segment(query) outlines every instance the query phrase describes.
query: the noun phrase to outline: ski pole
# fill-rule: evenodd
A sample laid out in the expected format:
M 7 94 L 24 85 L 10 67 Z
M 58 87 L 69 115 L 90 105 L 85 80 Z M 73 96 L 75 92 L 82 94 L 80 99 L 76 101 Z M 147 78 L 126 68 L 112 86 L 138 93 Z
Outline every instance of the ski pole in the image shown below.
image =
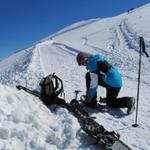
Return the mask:
M 134 127 L 137 127 L 138 126 L 137 122 L 138 118 L 138 113 L 139 101 L 140 87 L 141 72 L 141 68 L 142 56 L 142 52 L 147 56 L 145 57 L 149 57 L 149 56 L 145 49 L 145 45 L 144 38 L 143 37 L 139 37 L 140 45 L 139 44 L 140 49 L 139 58 L 139 66 L 138 75 L 138 79 L 137 94 L 137 100 L 136 111 L 135 124 L 131 125 Z

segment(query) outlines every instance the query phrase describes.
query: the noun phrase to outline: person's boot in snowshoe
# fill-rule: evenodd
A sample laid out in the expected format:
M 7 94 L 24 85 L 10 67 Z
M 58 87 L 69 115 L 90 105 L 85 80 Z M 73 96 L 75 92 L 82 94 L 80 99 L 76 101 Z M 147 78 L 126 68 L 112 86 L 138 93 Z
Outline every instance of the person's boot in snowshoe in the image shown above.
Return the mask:
M 132 113 L 133 113 L 133 112 L 135 109 L 135 98 L 130 98 L 129 103 L 128 101 L 127 112 L 128 115 Z
M 97 100 L 95 99 L 90 100 L 92 101 L 86 101 L 85 99 L 85 104 L 90 107 L 94 107 L 92 108 L 96 107 L 97 103 Z
M 97 103 L 97 101 L 95 97 L 91 100 L 89 101 L 86 96 L 87 95 L 81 95 L 80 100 L 86 105 L 90 107 L 94 107 L 92 108 L 96 107 Z

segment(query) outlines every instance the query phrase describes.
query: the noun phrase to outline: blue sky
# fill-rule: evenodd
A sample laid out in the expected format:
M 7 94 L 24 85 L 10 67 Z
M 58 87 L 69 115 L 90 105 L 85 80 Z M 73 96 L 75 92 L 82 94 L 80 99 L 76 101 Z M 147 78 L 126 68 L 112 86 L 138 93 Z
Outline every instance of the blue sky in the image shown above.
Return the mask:
M 149 0 L 0 0 L 0 60 L 6 58 L 14 52 L 18 50 L 23 49 L 31 45 L 35 42 L 44 38 L 73 23 L 83 20 L 94 18 L 102 18 L 114 16 L 127 11 L 130 7 L 138 7 L 143 5 L 149 3 Z

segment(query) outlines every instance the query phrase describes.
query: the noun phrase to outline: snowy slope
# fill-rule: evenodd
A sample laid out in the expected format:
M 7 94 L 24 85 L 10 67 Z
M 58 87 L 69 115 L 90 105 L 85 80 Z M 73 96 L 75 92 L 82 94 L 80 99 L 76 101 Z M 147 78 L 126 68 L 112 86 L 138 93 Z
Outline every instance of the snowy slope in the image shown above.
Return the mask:
M 149 18 L 150 10 L 150 4 L 146 5 L 136 9 L 129 14 L 125 13 L 115 17 L 101 19 L 97 18 L 79 22 L 63 29 L 55 34 L 48 37 L 42 40 L 30 48 L 18 52 L 0 62 L 0 80 L 1 84 L 0 102 L 2 107 L 0 109 L 0 149 L 13 149 L 17 150 L 32 149 L 49 150 L 58 149 L 60 150 L 83 149 L 95 150 L 99 149 L 97 145 L 92 145 L 87 135 L 79 131 L 79 125 L 76 119 L 64 109 L 60 108 L 55 112 L 46 108 L 37 98 L 23 92 L 19 92 L 13 87 L 18 84 L 21 84 L 32 89 L 39 89 L 38 83 L 42 77 L 54 72 L 63 79 L 66 96 L 66 101 L 70 101 L 74 96 L 74 90 L 78 89 L 83 91 L 83 95 L 85 91 L 84 75 L 87 69 L 80 67 L 78 67 L 75 60 L 75 57 L 79 51 L 85 51 L 91 53 L 99 53 L 114 64 L 119 70 L 123 76 L 124 84 L 119 96 L 123 96 L 127 95 L 136 97 L 139 49 L 139 36 L 144 36 L 147 50 L 150 55 L 150 22 Z M 120 111 L 110 110 L 105 114 L 93 112 L 91 115 L 96 116 L 98 122 L 111 131 L 115 130 L 121 134 L 121 139 L 125 141 L 130 147 L 136 150 L 148 150 L 150 147 L 150 127 L 149 123 L 150 111 L 148 106 L 149 100 L 150 78 L 150 72 L 148 71 L 150 67 L 150 60 L 145 57 L 142 57 L 142 72 L 140 100 L 139 128 L 133 128 L 130 126 L 134 123 L 135 113 L 129 116 L 125 116 L 125 110 Z M 99 88 L 99 95 L 105 96 L 105 91 L 103 88 Z
M 46 150 L 67 149 L 77 149 L 80 142 L 76 138 L 76 131 L 79 127 L 79 125 L 75 119 L 65 109 L 59 109 L 53 113 L 36 98 L 28 94 L 22 92 L 18 92 L 16 89 L 5 86 L 0 86 L 1 93 L 0 94 L 0 106 L 1 104 L 0 113 L 0 122 L 1 120 L 0 129 L 0 150 L 29 150 L 33 149 L 37 150 L 41 150 L 48 149 Z

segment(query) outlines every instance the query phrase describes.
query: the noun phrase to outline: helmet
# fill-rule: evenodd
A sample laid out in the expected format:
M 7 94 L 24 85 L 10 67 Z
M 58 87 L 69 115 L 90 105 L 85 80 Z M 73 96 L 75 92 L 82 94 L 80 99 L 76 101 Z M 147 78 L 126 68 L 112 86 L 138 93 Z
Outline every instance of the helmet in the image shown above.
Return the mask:
M 79 52 L 77 56 L 76 55 L 76 60 L 79 66 L 81 65 L 82 61 L 86 60 L 84 59 L 86 58 L 90 55 L 89 54 L 84 52 Z

